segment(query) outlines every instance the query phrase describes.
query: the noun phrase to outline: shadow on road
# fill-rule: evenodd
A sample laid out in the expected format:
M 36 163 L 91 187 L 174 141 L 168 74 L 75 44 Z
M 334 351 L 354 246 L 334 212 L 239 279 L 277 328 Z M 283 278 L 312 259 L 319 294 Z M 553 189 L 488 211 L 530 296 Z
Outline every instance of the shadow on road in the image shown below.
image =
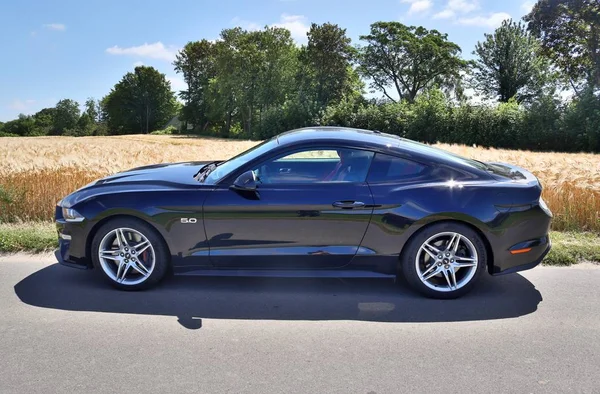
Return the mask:
M 486 275 L 476 289 L 461 299 L 444 301 L 428 299 L 412 293 L 403 285 L 398 285 L 387 279 L 318 279 L 203 277 L 174 277 L 157 288 L 143 292 L 125 292 L 115 290 L 93 273 L 69 269 L 54 264 L 32 274 L 15 285 L 15 294 L 25 303 L 33 306 L 63 310 L 175 316 L 184 327 L 194 330 L 201 327 L 203 318 L 218 319 L 320 320 L 348 320 L 390 322 L 444 322 L 498 319 L 516 317 L 534 312 L 542 299 L 541 295 L 527 279 L 517 274 L 491 278 Z

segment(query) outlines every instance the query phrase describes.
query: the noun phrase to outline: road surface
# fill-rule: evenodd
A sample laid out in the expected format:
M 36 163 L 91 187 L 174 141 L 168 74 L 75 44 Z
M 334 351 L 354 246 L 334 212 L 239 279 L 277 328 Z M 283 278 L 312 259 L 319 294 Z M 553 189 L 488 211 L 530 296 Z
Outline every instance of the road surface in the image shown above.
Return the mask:
M 116 291 L 106 286 L 95 274 L 58 266 L 50 256 L 13 255 L 0 258 L 0 393 L 102 392 L 301 393 L 496 393 L 500 392 L 537 393 L 600 392 L 600 268 L 588 264 L 572 268 L 539 268 L 520 274 L 485 279 L 475 291 L 460 300 L 442 301 L 424 299 L 387 280 L 196 278 L 173 278 L 152 291 L 133 293 Z

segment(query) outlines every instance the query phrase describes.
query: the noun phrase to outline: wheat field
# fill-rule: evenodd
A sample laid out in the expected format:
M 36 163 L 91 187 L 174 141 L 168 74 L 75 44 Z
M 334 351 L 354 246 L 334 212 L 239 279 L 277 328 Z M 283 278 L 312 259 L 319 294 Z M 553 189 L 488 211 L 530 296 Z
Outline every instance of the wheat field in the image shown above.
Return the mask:
M 254 141 L 244 141 L 176 136 L 129 135 L 105 137 L 14 137 L 0 138 L 0 222 L 47 220 L 52 218 L 55 204 L 61 197 L 102 176 L 138 166 L 154 163 L 226 159 L 258 143 Z M 588 154 L 546 153 L 482 148 L 459 145 L 436 144 L 437 147 L 468 157 L 484 161 L 512 163 L 530 170 L 540 179 L 544 188 L 543 196 L 555 215 L 552 227 L 556 230 L 583 230 L 600 232 L 600 155 Z

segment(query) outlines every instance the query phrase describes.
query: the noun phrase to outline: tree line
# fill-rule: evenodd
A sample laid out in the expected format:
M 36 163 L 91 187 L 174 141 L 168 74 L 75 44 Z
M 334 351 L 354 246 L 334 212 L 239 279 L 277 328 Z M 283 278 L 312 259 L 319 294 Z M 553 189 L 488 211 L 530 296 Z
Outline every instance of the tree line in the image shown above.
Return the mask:
M 181 75 L 189 88 L 179 93 L 179 102 L 165 76 L 153 68 L 141 66 L 126 74 L 105 97 L 98 101 L 87 99 L 83 113 L 73 100 L 61 100 L 56 106 L 0 125 L 0 133 L 19 135 L 97 135 L 152 132 L 161 129 L 177 114 L 182 126 L 174 132 L 196 133 L 231 138 L 266 138 L 293 128 L 315 125 L 336 125 L 375 129 L 427 142 L 437 141 L 540 150 L 583 151 L 600 152 L 600 3 L 596 0 L 539 0 L 523 21 L 506 20 L 492 34 L 487 34 L 476 44 L 472 60 L 465 60 L 460 47 L 441 32 L 395 22 L 375 22 L 354 46 L 344 28 L 332 23 L 312 24 L 307 34 L 307 45 L 296 46 L 288 30 L 276 26 L 249 32 L 239 27 L 223 30 L 218 40 L 190 41 L 178 54 L 173 64 L 175 71 Z M 571 96 L 567 101 L 560 97 L 569 91 Z M 474 91 L 480 100 L 468 97 Z

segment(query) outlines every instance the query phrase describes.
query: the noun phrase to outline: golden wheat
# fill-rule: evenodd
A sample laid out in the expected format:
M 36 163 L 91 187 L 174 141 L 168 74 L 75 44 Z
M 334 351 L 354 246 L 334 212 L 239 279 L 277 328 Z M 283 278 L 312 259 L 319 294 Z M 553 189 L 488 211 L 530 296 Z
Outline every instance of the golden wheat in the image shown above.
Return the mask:
M 198 138 L 178 136 L 139 136 L 130 135 L 107 137 L 62 137 L 0 138 L 0 221 L 31 220 L 49 220 L 53 214 L 55 203 L 63 196 L 99 177 L 134 167 L 154 163 L 226 159 L 256 144 L 256 141 L 237 141 L 208 138 Z M 548 153 L 494 149 L 486 149 L 461 145 L 437 144 L 441 148 L 468 157 L 484 161 L 513 163 L 529 170 L 539 178 L 544 188 L 543 196 L 556 216 L 553 225 L 556 230 L 589 230 L 600 232 L 600 155 L 588 154 Z

